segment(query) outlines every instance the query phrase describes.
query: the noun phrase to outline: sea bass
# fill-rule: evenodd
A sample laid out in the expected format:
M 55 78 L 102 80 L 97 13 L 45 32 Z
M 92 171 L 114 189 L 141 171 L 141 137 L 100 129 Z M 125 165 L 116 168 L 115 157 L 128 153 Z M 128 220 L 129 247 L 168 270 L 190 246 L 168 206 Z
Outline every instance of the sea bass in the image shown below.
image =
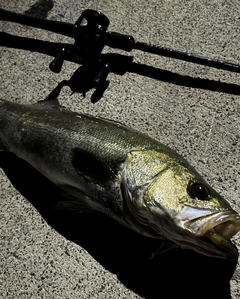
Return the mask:
M 145 236 L 167 240 L 179 247 L 191 249 L 208 256 L 226 259 L 236 259 L 238 255 L 236 248 L 229 242 L 230 238 L 240 230 L 240 217 L 220 195 L 212 189 L 188 162 L 170 148 L 147 136 L 117 122 L 76 113 L 63 108 L 56 101 L 44 101 L 35 105 L 22 105 L 0 100 L 0 149 L 12 152 L 29 163 L 59 187 L 67 194 L 66 201 L 60 204 L 64 207 L 81 210 L 84 204 L 89 209 L 103 212 L 127 227 Z

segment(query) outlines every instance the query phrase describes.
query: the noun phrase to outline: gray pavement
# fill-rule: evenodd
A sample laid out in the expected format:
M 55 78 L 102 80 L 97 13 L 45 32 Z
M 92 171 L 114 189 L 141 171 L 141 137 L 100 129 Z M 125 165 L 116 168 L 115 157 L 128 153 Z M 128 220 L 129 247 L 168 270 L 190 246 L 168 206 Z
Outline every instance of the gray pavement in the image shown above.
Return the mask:
M 195 284 L 191 299 L 200 295 L 205 298 L 228 298 L 229 287 L 226 273 L 230 266 L 222 261 L 216 262 L 193 253 L 168 253 L 149 268 L 149 272 L 141 272 L 143 259 L 141 255 L 141 240 L 107 219 L 92 215 L 82 216 L 83 220 L 74 219 L 63 214 L 49 214 L 34 207 L 28 199 L 28 192 L 19 192 L 22 184 L 30 188 L 38 186 L 25 171 L 24 166 L 13 158 L 6 161 L 11 164 L 11 181 L 0 168 L 0 298 L 175 298 L 178 291 L 180 298 L 190 298 L 190 284 Z M 234 87 L 228 92 L 182 86 L 176 82 L 169 83 L 164 80 L 157 80 L 131 73 L 121 76 L 114 74 L 109 75 L 110 85 L 102 100 L 93 105 L 90 101 L 91 90 L 84 99 L 79 93 L 70 96 L 71 92 L 66 86 L 59 97 L 62 104 L 74 110 L 117 120 L 148 134 L 156 139 L 178 151 L 203 175 L 212 186 L 230 202 L 234 209 L 240 212 L 239 194 L 240 186 L 239 166 L 240 134 L 240 97 L 231 93 Z M 133 35 L 136 40 L 153 43 L 214 58 L 240 63 L 240 22 L 238 1 L 223 1 L 185 0 L 179 1 L 157 0 L 113 1 L 34 0 L 28 1 L 0 0 L 0 7 L 9 10 L 21 13 L 37 14 L 50 19 L 74 23 L 84 9 L 96 9 L 107 15 L 111 22 L 109 30 Z M 60 75 L 52 73 L 48 68 L 51 57 L 37 53 L 14 49 L 0 48 L 0 75 L 1 79 L 0 98 L 21 103 L 34 103 L 38 100 L 44 99 L 60 80 L 69 79 L 78 66 L 66 62 Z M 240 84 L 240 75 L 223 71 L 144 53 L 133 51 L 130 55 L 134 55 L 134 61 L 185 76 L 235 84 Z M 0 30 L 16 35 L 52 41 L 70 42 L 71 39 L 36 29 L 0 21 Z M 232 299 L 240 298 L 240 268 L 238 264 L 230 282 Z M 54 191 L 49 196 L 46 185 L 42 183 L 36 191 L 36 197 L 40 197 L 44 194 L 52 199 Z M 240 233 L 232 239 L 240 250 Z M 215 83 L 205 80 L 211 88 Z M 146 279 L 154 272 L 154 279 Z M 105 47 L 105 53 L 113 51 Z M 116 49 L 115 53 L 124 53 Z M 199 275 L 200 268 L 203 274 Z

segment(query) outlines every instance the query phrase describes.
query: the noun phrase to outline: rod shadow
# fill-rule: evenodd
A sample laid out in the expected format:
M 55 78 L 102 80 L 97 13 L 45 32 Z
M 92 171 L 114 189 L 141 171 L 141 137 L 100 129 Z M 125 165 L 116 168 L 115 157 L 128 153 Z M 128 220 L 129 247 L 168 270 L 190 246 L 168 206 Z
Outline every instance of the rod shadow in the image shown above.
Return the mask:
M 151 253 L 155 251 L 160 245 L 160 241 L 143 237 L 123 227 L 108 217 L 100 213 L 77 214 L 53 209 L 61 198 L 61 190 L 57 188 L 54 184 L 47 179 L 26 162 L 18 158 L 13 153 L 0 152 L 0 165 L 14 186 L 41 214 L 46 221 L 57 231 L 63 236 L 84 248 L 103 266 L 108 270 L 116 274 L 119 280 L 128 288 L 145 298 L 216 298 L 227 299 L 231 298 L 230 286 L 229 282 L 235 269 L 237 261 L 232 262 L 224 260 L 207 257 L 196 253 L 190 250 L 175 249 L 158 256 L 150 260 Z

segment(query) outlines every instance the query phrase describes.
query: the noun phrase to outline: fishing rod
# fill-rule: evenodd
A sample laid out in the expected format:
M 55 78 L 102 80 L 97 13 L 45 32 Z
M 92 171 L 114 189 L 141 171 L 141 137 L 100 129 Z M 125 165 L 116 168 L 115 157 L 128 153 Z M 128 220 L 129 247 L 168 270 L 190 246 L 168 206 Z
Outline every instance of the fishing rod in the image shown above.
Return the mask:
M 43 29 L 66 36 L 74 38 L 76 47 L 72 54 L 81 61 L 82 58 L 99 57 L 105 45 L 114 48 L 120 49 L 129 52 L 133 50 L 138 50 L 149 53 L 172 58 L 225 70 L 233 72 L 240 73 L 240 65 L 221 60 L 198 56 L 194 54 L 179 51 L 158 45 L 151 44 L 135 41 L 134 36 L 122 34 L 115 32 L 106 32 L 110 23 L 108 18 L 103 14 L 97 11 L 89 9 L 84 11 L 83 12 L 75 24 L 68 23 L 57 21 L 42 19 L 1 9 L 0 10 L 0 20 L 14 22 Z M 66 49 L 61 49 L 55 59 L 50 65 L 50 69 L 55 72 L 60 72 L 65 55 Z
M 201 57 L 191 54 L 155 45 L 138 42 L 136 42 L 132 36 L 122 34 L 115 32 L 108 32 L 109 20 L 104 14 L 90 9 L 83 11 L 75 24 L 43 19 L 0 9 L 0 20 L 13 22 L 42 29 L 73 38 L 75 44 L 63 43 L 56 43 L 25 38 L 11 35 L 4 32 L 0 32 L 0 46 L 5 46 L 17 48 L 27 49 L 31 51 L 38 51 L 53 56 L 54 58 L 49 65 L 50 70 L 56 73 L 61 71 L 64 61 L 71 61 L 82 66 L 75 71 L 70 79 L 61 81 L 50 93 L 46 99 L 50 100 L 57 98 L 60 93 L 63 86 L 68 86 L 74 92 L 80 93 L 84 95 L 93 88 L 95 89 L 90 99 L 94 103 L 101 99 L 105 91 L 109 85 L 107 78 L 108 74 L 112 72 L 122 75 L 127 72 L 133 72 L 141 75 L 145 74 L 152 78 L 160 78 L 169 82 L 177 82 L 181 85 L 228 92 L 240 95 L 239 86 L 225 83 L 220 86 L 218 82 L 205 80 L 203 81 L 191 78 L 144 66 L 133 62 L 133 57 L 117 54 L 102 54 L 102 49 L 106 46 L 130 52 L 135 49 L 159 55 L 183 60 L 230 71 L 240 73 L 240 65 L 232 64 L 224 61 Z

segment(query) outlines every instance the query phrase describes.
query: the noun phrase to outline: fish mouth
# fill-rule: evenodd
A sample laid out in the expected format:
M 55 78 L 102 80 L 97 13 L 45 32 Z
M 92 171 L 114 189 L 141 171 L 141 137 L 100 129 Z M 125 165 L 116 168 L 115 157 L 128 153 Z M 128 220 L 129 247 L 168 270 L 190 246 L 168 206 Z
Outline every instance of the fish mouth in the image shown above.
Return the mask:
M 224 212 L 221 212 L 194 220 L 190 221 L 185 224 L 186 229 L 195 234 L 196 237 L 199 237 L 203 242 L 208 244 L 208 249 L 224 258 L 231 259 L 235 260 L 238 256 L 238 252 L 236 248 L 232 244 L 230 240 L 240 229 L 240 216 L 236 212 L 232 211 L 228 211 Z

